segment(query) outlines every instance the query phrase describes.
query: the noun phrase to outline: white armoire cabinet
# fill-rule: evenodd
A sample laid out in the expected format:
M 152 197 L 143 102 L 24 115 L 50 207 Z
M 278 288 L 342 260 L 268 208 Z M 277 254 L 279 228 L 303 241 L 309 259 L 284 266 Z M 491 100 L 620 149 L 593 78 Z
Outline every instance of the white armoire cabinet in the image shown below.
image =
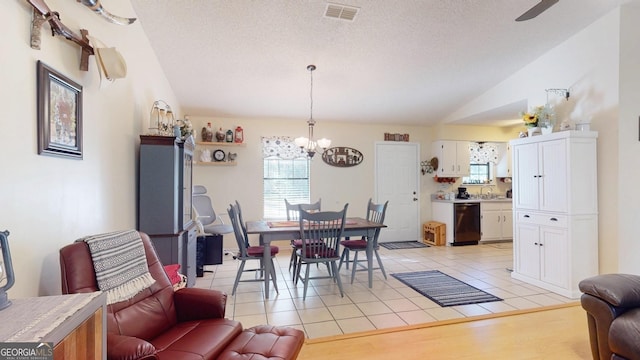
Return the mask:
M 570 298 L 578 298 L 581 293 L 578 288 L 579 280 L 598 274 L 598 226 L 596 132 L 586 131 L 563 131 L 550 134 L 511 140 L 513 164 L 514 258 L 513 278 L 521 280 Z
M 441 140 L 433 142 L 433 155 L 438 158 L 438 169 L 435 169 L 434 175 L 441 177 L 459 177 L 468 176 L 470 172 L 470 153 L 469 142 L 465 141 Z

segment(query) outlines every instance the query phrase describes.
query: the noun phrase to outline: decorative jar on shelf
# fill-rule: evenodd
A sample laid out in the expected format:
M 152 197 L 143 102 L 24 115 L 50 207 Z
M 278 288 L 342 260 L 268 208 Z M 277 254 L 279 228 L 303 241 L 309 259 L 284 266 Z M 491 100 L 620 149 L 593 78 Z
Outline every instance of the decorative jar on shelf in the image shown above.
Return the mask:
M 234 138 L 233 131 L 229 129 L 229 130 L 226 131 L 226 142 L 231 143 L 233 142 L 233 136 Z
M 211 142 L 213 139 L 213 132 L 211 127 L 211 123 L 209 122 L 206 127 L 203 127 L 202 132 L 202 140 L 205 142 Z
M 534 135 L 534 134 L 538 129 L 538 127 L 528 127 L 527 130 L 528 136 L 530 137 Z
M 218 132 L 217 130 L 216 133 L 216 140 L 219 142 L 223 142 L 225 139 L 226 134 L 225 133 L 222 129 L 223 128 L 219 128 Z

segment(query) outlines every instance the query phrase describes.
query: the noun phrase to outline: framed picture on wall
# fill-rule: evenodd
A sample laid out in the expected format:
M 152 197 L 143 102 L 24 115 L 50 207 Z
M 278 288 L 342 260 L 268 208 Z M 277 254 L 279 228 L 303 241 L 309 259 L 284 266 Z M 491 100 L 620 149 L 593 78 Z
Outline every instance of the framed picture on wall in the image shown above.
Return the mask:
M 37 84 L 38 154 L 49 155 L 82 159 L 82 86 L 56 71 L 39 60 L 37 66 Z

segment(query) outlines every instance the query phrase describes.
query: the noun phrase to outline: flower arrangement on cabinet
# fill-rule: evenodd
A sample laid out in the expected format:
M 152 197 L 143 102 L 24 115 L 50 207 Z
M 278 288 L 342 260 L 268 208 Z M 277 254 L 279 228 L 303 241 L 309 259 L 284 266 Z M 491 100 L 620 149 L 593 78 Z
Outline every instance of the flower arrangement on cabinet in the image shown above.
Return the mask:
M 195 137 L 195 133 L 193 129 L 193 127 L 189 119 L 185 116 L 185 120 L 178 120 L 178 124 L 180 127 L 181 137 L 184 139 L 191 135 Z
M 522 118 L 525 125 L 530 128 L 541 126 L 543 127 L 552 126 L 555 116 L 553 109 L 550 105 L 547 104 L 533 107 L 530 111 L 526 112 L 521 112 L 520 115 Z

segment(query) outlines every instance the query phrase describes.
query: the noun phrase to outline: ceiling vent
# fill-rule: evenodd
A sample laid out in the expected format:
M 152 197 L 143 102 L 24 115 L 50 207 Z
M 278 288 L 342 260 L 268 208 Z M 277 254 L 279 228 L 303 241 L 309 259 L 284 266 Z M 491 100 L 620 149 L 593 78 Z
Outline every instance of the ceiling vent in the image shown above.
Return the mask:
M 359 10 L 359 8 L 344 5 L 328 3 L 326 9 L 325 13 L 325 17 L 333 18 L 348 21 L 353 21 Z

